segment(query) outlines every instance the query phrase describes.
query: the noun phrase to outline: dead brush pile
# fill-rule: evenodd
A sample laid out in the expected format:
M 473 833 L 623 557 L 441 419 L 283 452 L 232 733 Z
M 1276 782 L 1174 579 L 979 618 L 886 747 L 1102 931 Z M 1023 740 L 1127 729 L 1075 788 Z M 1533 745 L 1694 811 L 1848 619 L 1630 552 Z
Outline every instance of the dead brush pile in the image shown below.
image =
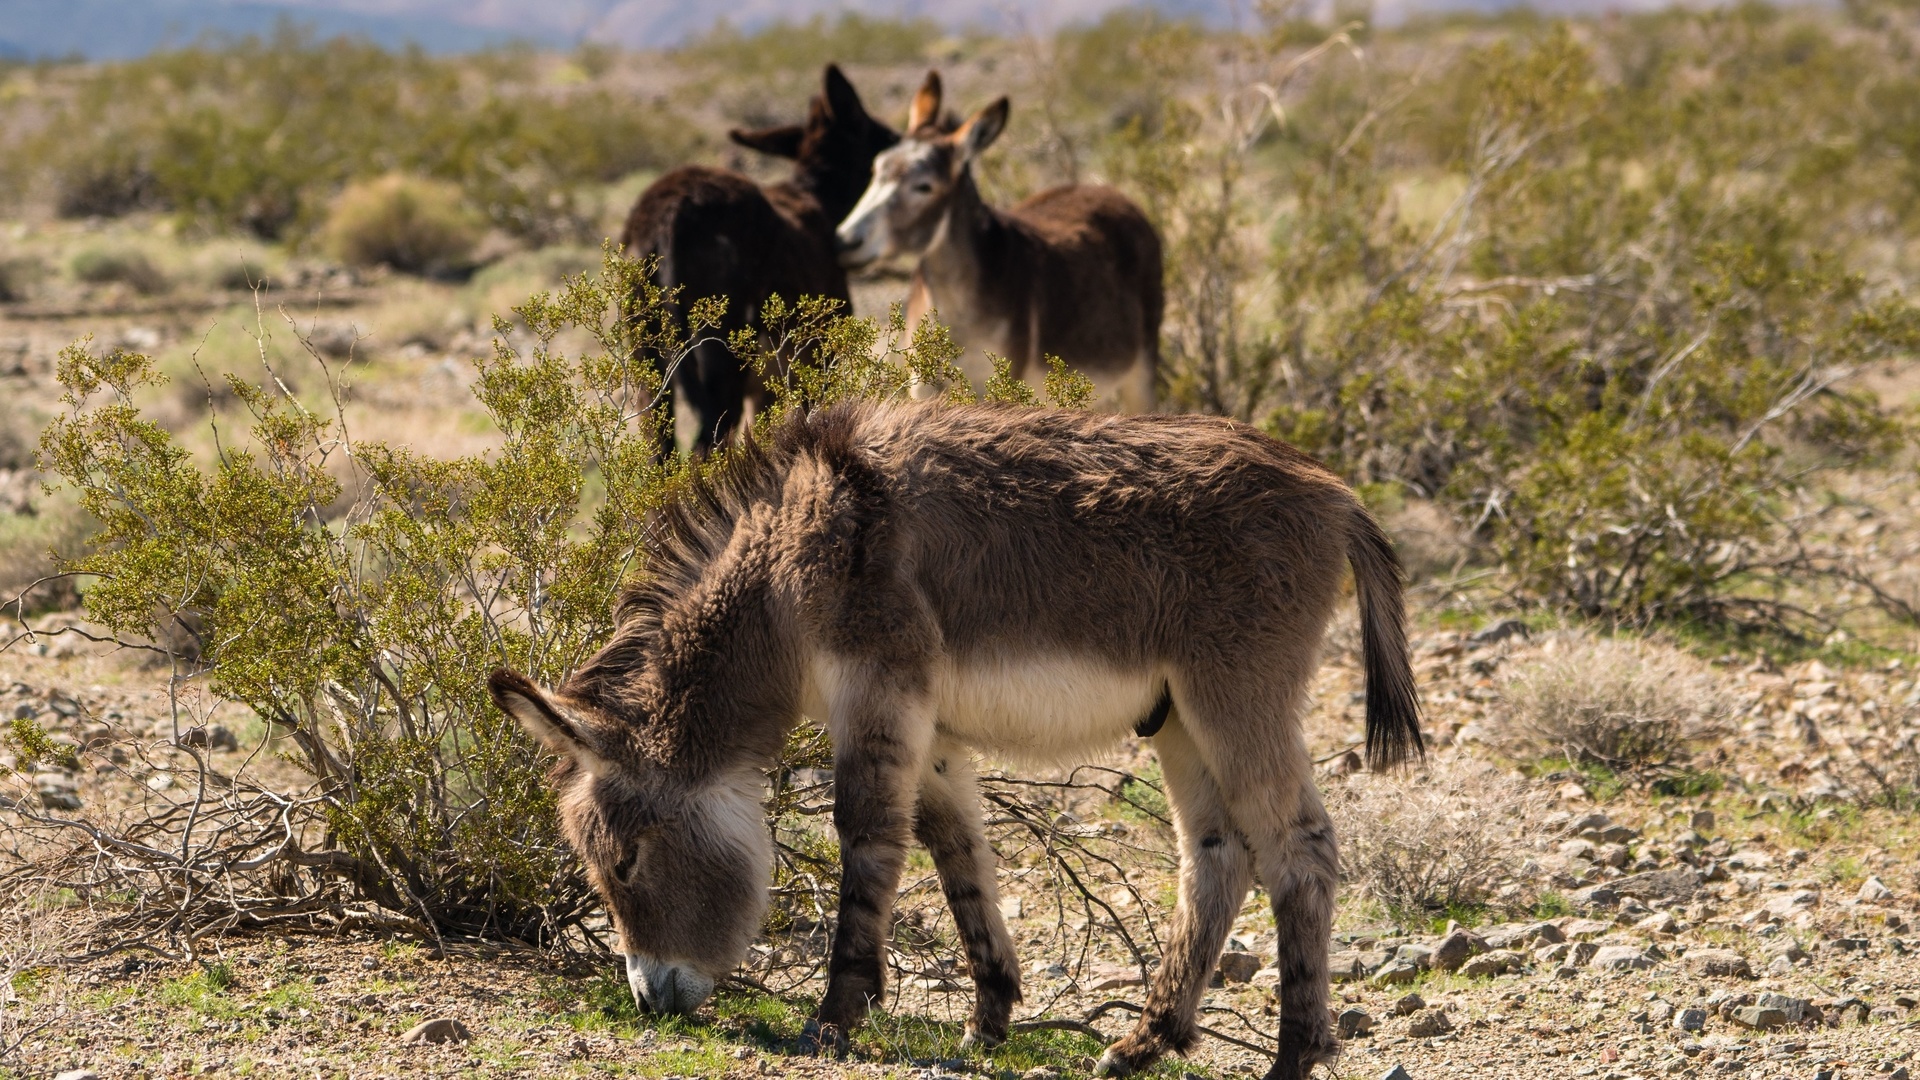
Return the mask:
M 1487 764 L 1460 757 L 1434 758 L 1427 770 L 1410 776 L 1350 774 L 1328 792 L 1327 800 L 1340 840 L 1346 889 L 1377 902 L 1398 918 L 1420 919 L 1437 913 L 1489 904 L 1519 910 L 1531 904 L 1530 883 L 1521 871 L 1529 850 L 1530 824 L 1547 812 L 1543 794 Z
M 1561 757 L 1571 763 L 1598 764 L 1613 769 L 1642 769 L 1670 765 L 1684 754 L 1689 743 L 1720 732 L 1733 707 L 1730 695 L 1716 675 L 1703 663 L 1673 647 L 1649 641 L 1617 638 L 1592 639 L 1566 633 L 1547 640 L 1538 658 L 1508 675 L 1503 686 L 1504 716 L 1496 728 L 1496 744 L 1514 758 L 1528 762 Z

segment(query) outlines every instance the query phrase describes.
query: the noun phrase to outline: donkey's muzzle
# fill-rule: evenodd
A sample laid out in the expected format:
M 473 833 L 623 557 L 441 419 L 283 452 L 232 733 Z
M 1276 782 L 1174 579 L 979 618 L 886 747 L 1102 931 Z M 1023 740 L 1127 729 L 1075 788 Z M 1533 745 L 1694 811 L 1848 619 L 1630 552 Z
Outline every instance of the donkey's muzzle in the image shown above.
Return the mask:
M 714 980 L 689 967 L 655 960 L 638 954 L 626 954 L 625 959 L 629 984 L 639 1008 L 644 1012 L 663 1014 L 688 1014 L 698 1008 L 714 991 Z

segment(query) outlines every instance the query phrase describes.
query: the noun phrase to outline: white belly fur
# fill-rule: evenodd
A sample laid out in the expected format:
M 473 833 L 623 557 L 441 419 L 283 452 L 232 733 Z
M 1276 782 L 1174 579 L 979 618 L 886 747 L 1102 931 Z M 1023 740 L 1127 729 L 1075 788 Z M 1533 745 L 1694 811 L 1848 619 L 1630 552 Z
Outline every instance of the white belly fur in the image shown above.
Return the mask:
M 945 662 L 935 668 L 933 680 L 934 711 L 940 733 L 990 755 L 1022 763 L 1049 764 L 1083 757 L 1113 744 L 1148 714 L 1159 695 L 1163 679 L 1155 670 L 1125 670 L 1101 661 L 1067 656 L 1036 658 L 974 658 L 965 663 Z
M 1155 668 L 1122 668 L 1098 659 L 1069 656 L 1033 657 L 975 656 L 963 661 L 945 659 L 934 664 L 930 681 L 933 734 L 968 745 L 984 754 L 1014 763 L 1044 765 L 1085 758 L 1114 744 L 1150 713 L 1166 684 L 1165 673 Z M 858 667 L 823 654 L 814 657 L 803 709 L 833 732 L 835 702 L 851 702 L 864 696 L 854 681 Z M 926 712 L 907 707 L 898 722 L 924 725 Z

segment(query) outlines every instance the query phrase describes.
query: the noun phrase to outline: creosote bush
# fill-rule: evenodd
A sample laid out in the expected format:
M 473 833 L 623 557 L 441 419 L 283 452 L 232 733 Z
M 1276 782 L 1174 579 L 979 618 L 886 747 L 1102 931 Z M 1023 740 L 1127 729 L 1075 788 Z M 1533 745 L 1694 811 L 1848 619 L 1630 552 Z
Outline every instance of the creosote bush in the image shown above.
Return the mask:
M 71 267 L 75 279 L 90 284 L 125 284 L 141 295 L 153 295 L 166 291 L 170 285 L 166 277 L 143 252 L 131 249 L 94 248 L 83 251 L 74 257 Z
M 1733 710 L 1729 694 L 1711 670 L 1682 651 L 1653 642 L 1623 638 L 1587 638 L 1562 634 L 1548 640 L 1544 654 L 1507 675 L 1502 690 L 1504 713 L 1496 739 L 1509 754 L 1529 762 L 1553 758 L 1620 769 L 1664 766 L 1681 756 L 1689 742 L 1712 734 Z
M 452 184 L 399 174 L 391 174 L 377 179 L 349 184 L 333 202 L 323 231 L 323 243 L 334 256 L 349 265 L 370 266 L 385 264 L 404 273 L 442 275 L 468 269 L 479 234 L 479 222 L 464 204 L 460 190 Z

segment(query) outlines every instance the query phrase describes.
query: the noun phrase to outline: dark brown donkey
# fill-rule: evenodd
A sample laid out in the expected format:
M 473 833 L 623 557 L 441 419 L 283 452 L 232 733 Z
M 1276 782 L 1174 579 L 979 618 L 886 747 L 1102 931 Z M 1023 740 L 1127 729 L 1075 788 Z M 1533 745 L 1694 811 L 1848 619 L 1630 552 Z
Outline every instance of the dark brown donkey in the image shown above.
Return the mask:
M 1032 379 L 1044 373 L 1043 356 L 1055 355 L 1094 380 L 1100 404 L 1130 412 L 1152 410 L 1163 304 L 1162 250 L 1158 235 L 1139 208 L 1111 186 L 1069 185 L 1046 190 L 1004 212 L 984 204 L 972 177 L 970 163 L 1000 135 L 1010 107 L 1004 96 L 949 133 L 935 123 L 941 104 L 941 82 L 934 72 L 913 99 L 905 140 L 874 160 L 872 184 L 837 231 L 842 261 L 850 267 L 899 256 L 918 257 L 906 314 L 910 328 L 933 310 L 966 350 L 958 362 L 978 387 L 989 372 L 985 352 L 1009 358 L 1015 376 Z
M 690 1011 L 744 958 L 765 911 L 772 859 L 763 815 L 764 774 L 803 715 L 819 718 L 834 742 L 835 823 L 844 861 L 838 924 L 813 1038 L 840 1038 L 881 997 L 890 913 L 912 838 L 929 849 L 963 941 L 978 994 L 967 1032 L 972 1043 L 1002 1039 L 1020 992 L 1017 959 L 997 905 L 994 854 L 985 839 L 971 760 L 974 749 L 1021 761 L 1060 761 L 1110 746 L 1156 710 L 1165 720 L 1153 738 L 1173 804 L 1181 864 L 1174 927 L 1138 1025 L 1102 1058 L 1105 1071 L 1121 1075 L 1194 1043 L 1196 1007 L 1255 874 L 1268 887 L 1277 921 L 1281 1014 L 1274 1077 L 1294 1080 L 1337 1051 L 1327 1011 L 1329 938 L 1337 870 L 1335 837 L 1315 785 L 1299 722 L 1324 630 L 1352 566 L 1361 614 L 1369 760 L 1382 768 L 1419 751 L 1418 706 L 1404 638 L 1401 576 L 1388 538 L 1340 479 L 1300 452 L 1226 419 L 904 404 L 837 406 L 791 419 L 667 513 L 647 579 L 622 597 L 614 639 L 552 693 L 505 669 L 492 675 L 494 700 L 562 758 L 553 772 L 562 827 L 611 911 L 637 1000 L 652 1010 Z
M 777 294 L 790 303 L 807 294 L 849 301 L 846 277 L 834 254 L 833 228 L 866 189 L 875 155 L 898 142 L 898 133 L 869 116 L 854 88 L 835 65 L 826 66 L 822 93 L 812 98 L 807 124 L 728 133 L 735 143 L 796 162 L 790 178 L 765 187 L 736 172 L 700 166 L 683 166 L 664 175 L 643 192 L 631 211 L 620 241 L 628 257 L 659 256 L 658 284 L 681 287 L 682 302 L 723 295 L 729 302 L 724 332 L 754 324 L 769 295 Z M 673 374 L 673 384 L 699 423 L 693 446 L 698 453 L 728 440 L 751 408 L 764 408 L 767 394 L 722 340 L 698 343 Z

